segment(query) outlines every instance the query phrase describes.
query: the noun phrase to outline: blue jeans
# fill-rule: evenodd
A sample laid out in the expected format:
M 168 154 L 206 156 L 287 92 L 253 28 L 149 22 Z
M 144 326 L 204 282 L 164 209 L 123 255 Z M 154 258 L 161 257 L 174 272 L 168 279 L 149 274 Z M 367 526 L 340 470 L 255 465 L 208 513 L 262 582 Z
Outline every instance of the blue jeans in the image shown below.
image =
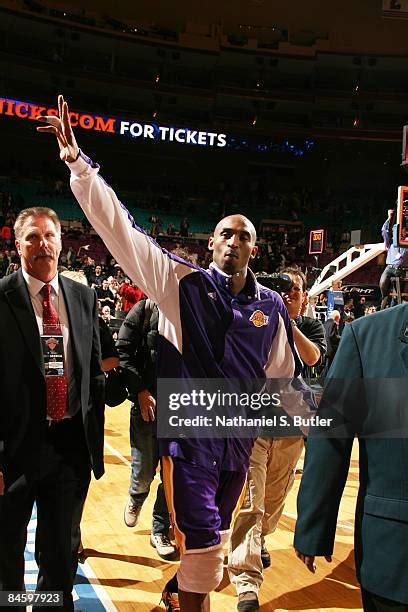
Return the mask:
M 156 433 L 157 428 L 155 420 L 147 422 L 142 419 L 138 404 L 132 404 L 130 416 L 130 436 L 131 454 L 132 458 L 131 463 L 131 472 L 129 492 L 130 497 L 137 506 L 141 507 L 149 494 L 151 484 L 154 478 L 159 460 L 158 444 Z M 152 534 L 167 534 L 169 530 L 170 524 L 169 515 L 165 498 L 163 483 L 160 482 L 157 492 L 156 499 L 153 510 L 152 523 Z

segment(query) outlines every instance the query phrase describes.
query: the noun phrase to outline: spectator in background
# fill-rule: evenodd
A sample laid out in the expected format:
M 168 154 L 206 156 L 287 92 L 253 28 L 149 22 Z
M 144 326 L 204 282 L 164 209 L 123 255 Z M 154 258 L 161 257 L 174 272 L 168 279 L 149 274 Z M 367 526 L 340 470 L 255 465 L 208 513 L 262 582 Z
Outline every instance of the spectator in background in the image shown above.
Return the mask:
M 106 264 L 105 268 L 106 274 L 109 277 L 114 276 L 115 272 L 116 260 L 109 254 L 106 260 Z
M 176 234 L 176 229 L 173 223 L 169 223 L 168 227 L 167 228 L 167 235 L 171 236 L 175 236 Z
M 116 305 L 116 301 L 119 295 L 119 285 L 117 279 L 113 276 L 109 276 L 107 280 L 108 280 L 110 290 L 112 294 Z
M 4 244 L 8 247 L 10 247 L 12 239 L 12 231 L 10 226 L 6 225 L 4 225 L 1 230 L 1 236 Z
M 20 265 L 20 258 L 16 251 L 13 249 L 12 249 L 9 254 L 9 259 L 10 263 L 15 263 Z
M 125 318 L 126 314 L 123 309 L 123 298 L 118 294 L 116 298 L 115 305 L 115 318 Z
M 317 305 L 320 306 L 327 308 L 327 294 L 325 293 L 321 293 L 320 295 L 319 293 Z
M 180 236 L 184 237 L 188 237 L 189 235 L 189 229 L 190 225 L 188 219 L 185 217 L 180 223 Z
M 394 246 L 393 241 L 393 230 L 395 222 L 395 211 L 389 208 L 387 220 L 384 223 L 381 230 L 384 241 L 384 245 L 387 251 L 386 266 L 382 274 L 379 282 L 382 298 L 381 305 L 381 309 L 385 309 L 388 304 L 392 277 L 400 275 L 402 271 L 408 269 L 408 249 Z
M 149 220 L 151 224 L 150 230 L 149 232 L 152 237 L 157 237 L 161 230 L 161 226 L 162 222 L 160 218 L 156 215 L 152 215 L 149 219 Z
M 105 278 L 102 273 L 102 268 L 100 264 L 99 264 L 95 266 L 94 274 L 91 277 L 91 287 L 95 288 L 100 287 L 101 287 L 104 279 Z
M 354 312 L 355 318 L 359 318 L 363 316 L 364 316 L 366 307 L 366 298 L 365 296 L 361 296 L 358 301 L 354 309 Z
M 101 309 L 99 317 L 109 326 L 109 323 L 111 318 L 111 314 L 110 307 L 108 306 L 103 306 Z
M 348 325 L 349 324 L 355 320 L 355 316 L 351 313 L 350 314 L 346 314 L 344 318 L 344 325 Z
M 89 286 L 93 285 L 92 284 L 92 279 L 94 275 L 95 271 L 95 262 L 93 258 L 89 256 L 86 256 L 84 266 L 83 264 L 82 269 L 86 277 Z
M 125 280 L 125 276 L 122 269 L 119 267 L 117 267 L 116 270 L 115 275 L 118 285 L 121 285 Z
M 375 305 L 371 305 L 367 307 L 365 315 L 366 314 L 372 314 L 376 312 L 377 312 L 377 307 Z
M 104 325 L 109 331 L 110 335 L 114 342 L 116 342 L 118 336 L 118 332 L 120 324 L 117 318 L 112 316 L 111 310 L 109 306 L 103 306 L 100 312 L 99 317 L 101 321 L 103 321 Z M 103 348 L 102 351 L 103 353 Z
M 72 246 L 69 246 L 69 247 L 66 254 L 67 264 L 68 267 L 72 267 L 75 262 L 76 256 L 76 254 Z
M 350 299 L 347 299 L 344 305 L 343 313 L 341 315 L 342 321 L 342 325 L 340 330 L 341 332 L 344 325 L 344 320 L 345 316 L 352 314 L 354 315 L 354 302 L 352 298 L 348 298 Z
M 95 289 L 102 309 L 106 306 L 110 308 L 111 312 L 115 311 L 114 310 L 115 304 L 115 297 L 111 290 L 109 286 L 109 281 L 106 279 L 104 279 L 101 286 L 97 286 Z
M 7 268 L 5 276 L 8 276 L 12 274 L 18 270 L 20 266 L 20 264 L 18 263 L 10 263 Z
M 324 328 L 326 337 L 327 347 L 327 366 L 326 371 L 330 370 L 329 369 L 336 353 L 340 341 L 339 328 L 340 320 L 341 316 L 339 310 L 333 310 L 330 314 L 328 319 L 324 323 Z
M 119 293 L 123 300 L 122 310 L 127 314 L 135 304 L 140 300 L 146 297 L 142 291 L 142 290 L 132 283 L 129 278 L 126 278 L 120 287 Z
M 6 275 L 9 264 L 9 262 L 4 253 L 0 252 L 0 278 L 1 278 Z

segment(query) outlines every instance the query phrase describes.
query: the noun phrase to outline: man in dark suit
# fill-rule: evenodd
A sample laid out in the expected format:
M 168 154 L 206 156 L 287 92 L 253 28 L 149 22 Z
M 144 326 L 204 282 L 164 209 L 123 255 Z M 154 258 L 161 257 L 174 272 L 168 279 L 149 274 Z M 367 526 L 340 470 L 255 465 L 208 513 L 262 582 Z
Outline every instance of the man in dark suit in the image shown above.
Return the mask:
M 338 510 L 348 472 L 354 436 L 359 437 L 360 475 L 360 486 L 357 504 L 355 528 L 355 553 L 357 577 L 361 585 L 364 610 L 371 612 L 402 612 L 408 610 L 408 473 L 407 405 L 408 391 L 408 303 L 357 320 L 345 327 L 338 351 L 329 374 L 318 414 L 332 411 L 336 426 L 323 437 L 309 436 L 307 444 L 304 471 L 298 498 L 298 518 L 295 534 L 295 550 L 310 571 L 315 572 L 314 556 L 324 556 L 330 561 L 333 548 Z
M 2 406 L 0 414 L 0 495 L 0 553 L 0 591 L 24 591 L 24 553 L 27 527 L 35 501 L 37 505 L 37 524 L 35 554 L 39 570 L 37 591 L 63 591 L 63 610 L 73 610 L 71 593 L 77 564 L 78 537 L 71 538 L 71 532 L 79 523 L 90 480 L 92 468 L 96 479 L 103 475 L 104 376 L 101 370 L 96 295 L 91 289 L 56 274 L 61 245 L 60 223 L 55 212 L 47 208 L 36 207 L 21 211 L 15 223 L 16 245 L 21 259 L 22 269 L 0 281 L 0 366 L 2 374 Z M 47 352 L 42 349 L 51 335 L 63 344 L 62 369 L 47 371 Z
M 340 341 L 339 329 L 339 325 L 341 317 L 339 310 L 334 310 L 329 314 L 329 318 L 324 322 L 324 328 L 327 346 L 326 360 L 326 369 L 329 369 L 334 358 Z

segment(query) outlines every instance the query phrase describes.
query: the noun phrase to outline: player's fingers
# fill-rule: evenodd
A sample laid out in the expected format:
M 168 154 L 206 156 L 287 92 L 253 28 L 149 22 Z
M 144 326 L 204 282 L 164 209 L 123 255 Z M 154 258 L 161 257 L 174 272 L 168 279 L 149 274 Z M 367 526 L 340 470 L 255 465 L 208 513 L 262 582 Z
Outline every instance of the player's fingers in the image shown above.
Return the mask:
M 42 127 L 37 127 L 36 130 L 40 132 L 45 132 L 57 134 L 58 132 L 57 128 L 53 126 L 40 126 Z
M 62 95 L 60 93 L 57 98 L 58 104 L 59 117 L 62 119 L 63 113 L 63 109 L 64 99 Z
M 40 116 L 36 117 L 36 120 L 42 123 L 46 123 L 49 125 L 55 126 L 56 128 L 61 129 L 61 122 L 59 118 L 54 116 Z

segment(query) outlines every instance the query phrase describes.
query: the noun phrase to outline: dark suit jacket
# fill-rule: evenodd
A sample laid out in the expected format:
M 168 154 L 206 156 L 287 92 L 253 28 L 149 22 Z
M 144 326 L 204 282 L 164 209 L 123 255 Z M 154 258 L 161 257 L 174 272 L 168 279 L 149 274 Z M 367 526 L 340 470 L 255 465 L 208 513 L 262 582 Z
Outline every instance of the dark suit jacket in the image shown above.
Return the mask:
M 350 434 L 359 429 L 359 452 L 360 486 L 356 511 L 355 548 L 357 576 L 363 588 L 371 592 L 398 602 L 408 603 L 408 393 L 408 303 L 359 319 L 346 327 L 330 372 L 321 405 L 336 403 L 343 406 Z M 305 465 L 298 498 L 298 518 L 295 534 L 295 548 L 306 555 L 330 555 L 333 549 L 338 510 L 348 472 L 353 440 L 350 436 L 320 439 L 312 437 L 308 438 Z M 363 437 L 370 430 L 374 435 Z M 362 418 L 356 418 L 357 411 Z
M 332 319 L 328 319 L 323 323 L 324 327 L 327 346 L 327 351 L 326 355 L 329 360 L 333 360 L 337 350 L 340 340 L 339 329 L 337 323 Z
M 11 493 L 33 480 L 38 469 L 39 450 L 45 437 L 46 427 L 46 389 L 39 333 L 28 290 L 20 269 L 15 273 L 0 280 L 0 370 L 2 379 L 0 417 L 0 469 L 4 474 L 6 488 Z M 85 433 L 94 475 L 97 479 L 103 475 L 104 401 L 104 376 L 100 368 L 100 349 L 97 314 L 97 299 L 94 291 L 65 277 L 60 277 L 59 282 L 67 308 L 72 344 L 75 378 L 81 405 Z

